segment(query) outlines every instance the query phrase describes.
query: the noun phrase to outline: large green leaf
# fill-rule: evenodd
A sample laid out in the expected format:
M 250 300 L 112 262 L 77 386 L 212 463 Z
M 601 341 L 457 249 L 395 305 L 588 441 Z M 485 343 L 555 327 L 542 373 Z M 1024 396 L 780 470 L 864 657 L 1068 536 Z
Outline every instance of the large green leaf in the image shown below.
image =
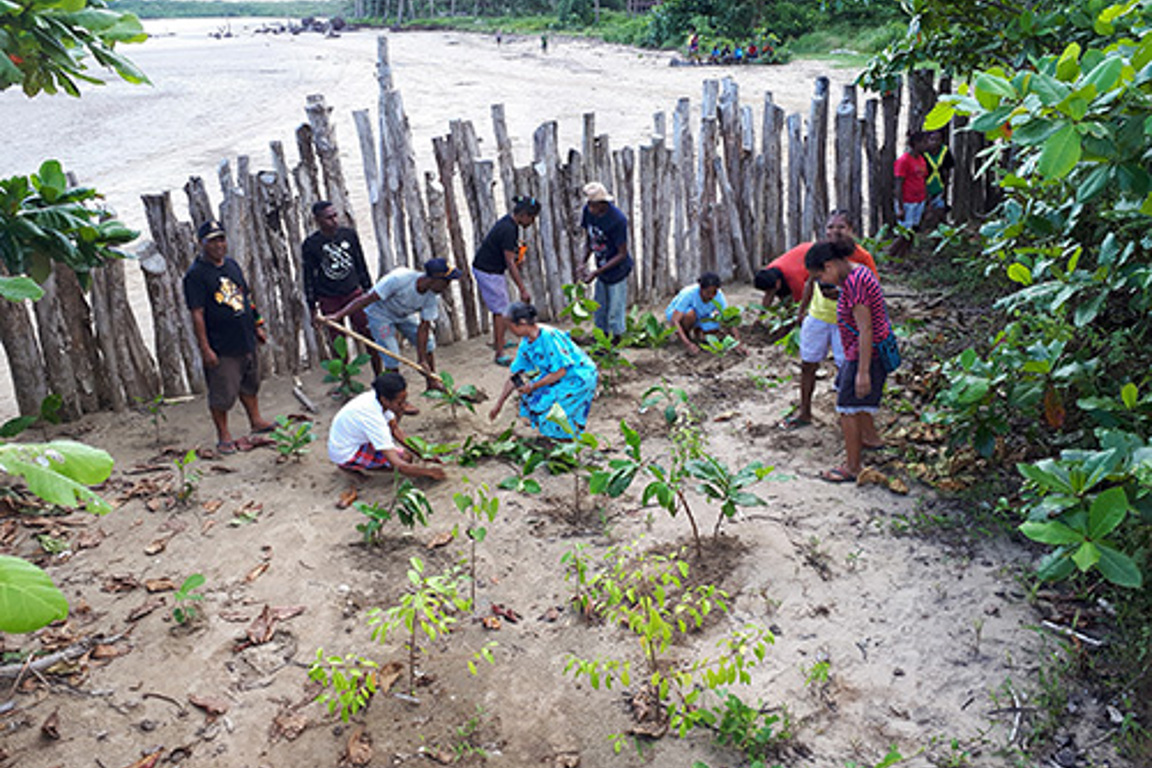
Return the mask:
M 29 300 L 35 301 L 40 299 L 45 292 L 36 281 L 26 276 L 0 276 L 0 298 L 14 302 Z
M 1106 536 L 1116 528 L 1124 519 L 1130 509 L 1130 505 L 1124 489 L 1120 487 L 1113 487 L 1101 493 L 1093 500 L 1089 514 L 1088 537 L 1094 541 L 1098 541 Z
M 1084 541 L 1077 550 L 1071 557 L 1073 561 L 1082 572 L 1086 572 L 1099 561 L 1101 554 L 1100 548 L 1093 542 L 1089 541 Z
M 1106 545 L 1098 545 L 1099 559 L 1096 564 L 1102 575 L 1110 581 L 1120 586 L 1131 588 L 1141 588 L 1143 584 L 1143 577 L 1140 569 L 1136 562 L 1129 556 Z
M 1019 526 L 1020 531 L 1031 540 L 1050 545 L 1060 545 L 1078 543 L 1084 541 L 1084 536 L 1066 525 L 1057 521 L 1040 522 L 1032 521 L 1026 521 Z
M 43 444 L 12 444 L 0 445 L 0 471 L 23 478 L 31 492 L 49 503 L 71 508 L 83 502 L 90 511 L 101 515 L 111 510 L 110 505 L 85 486 L 103 482 L 110 474 L 114 463 L 112 457 L 105 451 L 72 441 L 61 440 Z
M 1067 175 L 1081 158 L 1081 148 L 1080 137 L 1074 125 L 1067 124 L 1044 142 L 1038 165 L 1039 172 L 1047 179 L 1059 179 Z
M 16 557 L 0 555 L 0 632 L 15 634 L 28 633 L 67 616 L 68 604 L 64 596 L 44 571 L 34 565 Z

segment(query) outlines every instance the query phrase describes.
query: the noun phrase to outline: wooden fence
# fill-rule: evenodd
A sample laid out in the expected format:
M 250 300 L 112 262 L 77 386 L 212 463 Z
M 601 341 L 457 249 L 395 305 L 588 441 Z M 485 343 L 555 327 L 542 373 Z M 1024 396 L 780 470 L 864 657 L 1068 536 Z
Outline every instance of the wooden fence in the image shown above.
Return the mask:
M 247 156 L 218 164 L 219 215 L 229 235 L 229 250 L 248 278 L 272 341 L 260 350 L 265 373 L 290 374 L 313 365 L 326 353 L 305 308 L 299 253 L 304 234 L 313 227 L 310 205 L 321 197 L 333 201 L 349 225 L 371 226 L 376 238 L 378 274 L 400 265 L 416 267 L 434 255 L 446 256 L 467 274 L 446 296 L 436 336 L 442 345 L 487 333 L 489 321 L 470 278 L 470 261 L 482 238 L 518 194 L 534 195 L 543 207 L 536 226 L 524 234 L 530 244 L 526 279 L 543 319 L 555 318 L 564 306 L 562 286 L 572 281 L 586 249 L 580 223 L 583 184 L 594 179 L 606 184 L 630 222 L 629 246 L 637 265 L 630 278 L 630 301 L 648 305 L 669 295 L 704 271 L 715 271 L 725 280 L 751 281 L 754 270 L 795 243 L 818 237 L 830 207 L 850 210 L 857 231 L 873 235 L 892 220 L 892 167 L 902 143 L 898 126 L 919 123 L 949 82 L 934 83 L 931 72 L 913 72 L 907 83 L 908 115 L 901 120 L 903 88 L 866 101 L 861 115 L 856 87 L 846 86 L 834 106 L 827 79 L 817 78 L 808 115 L 787 114 L 764 92 L 758 138 L 752 105 L 744 104 L 734 80 L 704 80 L 698 119 L 686 97 L 674 106 L 670 127 L 665 112 L 655 113 L 648 145 L 613 148 L 607 135 L 597 133 L 594 113 L 584 115 L 581 145 L 562 154 L 554 120 L 541 124 L 532 135 L 532 159 L 516 162 L 500 103 L 490 109 L 496 156 L 483 158 L 473 123 L 456 119 L 431 143 L 435 170 L 419 176 L 411 133 L 400 93 L 393 85 L 386 36 L 377 43 L 378 110 L 353 112 L 371 209 L 354 215 L 325 98 L 310 96 L 305 109 L 308 121 L 296 130 L 297 163 L 290 168 L 281 142 L 270 143 L 271 169 L 255 170 Z M 142 195 L 152 241 L 139 258 L 153 319 L 155 358 L 144 344 L 124 286 L 124 261 L 95 270 L 92 290 L 85 295 L 71 270 L 58 267 L 46 284 L 46 297 L 35 304 L 0 302 L 0 329 L 21 413 L 35 413 L 49 391 L 62 395 L 66 419 L 97 410 L 122 410 L 138 402 L 205 391 L 200 358 L 183 300 L 182 277 L 196 255 L 195 228 L 215 215 L 204 180 L 193 176 L 184 187 L 190 221 L 177 219 L 170 192 Z M 952 180 L 953 219 L 965 222 L 990 205 L 984 181 L 974 178 L 981 136 L 957 131 L 949 137 L 957 164 Z

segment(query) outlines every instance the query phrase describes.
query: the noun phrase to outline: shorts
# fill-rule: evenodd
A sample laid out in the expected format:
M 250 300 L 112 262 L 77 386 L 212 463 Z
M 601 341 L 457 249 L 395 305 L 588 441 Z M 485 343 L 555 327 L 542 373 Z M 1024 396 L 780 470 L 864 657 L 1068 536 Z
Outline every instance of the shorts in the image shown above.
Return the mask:
M 929 207 L 946 211 L 950 209 L 946 200 L 945 195 L 942 193 L 933 196 L 929 199 L 928 204 Z
M 799 340 L 800 356 L 803 363 L 820 363 L 826 359 L 829 349 L 831 349 L 835 363 L 839 369 L 844 366 L 845 358 L 838 325 L 806 315 L 800 329 Z
M 906 202 L 903 204 L 904 212 L 904 217 L 897 222 L 902 226 L 908 229 L 913 229 L 919 225 L 925 211 L 926 205 L 926 201 L 922 201 L 915 203 L 910 203 Z
M 509 304 L 506 276 L 502 273 L 498 274 L 488 273 L 474 268 L 473 275 L 485 305 L 493 315 L 506 315 Z
M 254 396 L 258 393 L 260 382 L 258 360 L 256 353 L 252 352 L 242 356 L 218 356 L 218 366 L 210 368 L 205 365 L 205 374 L 208 392 L 208 406 L 213 410 L 226 412 L 232 408 L 240 394 Z
M 326 316 L 332 315 L 357 298 L 363 295 L 363 291 L 358 288 L 354 292 L 341 296 L 331 296 L 317 297 L 317 303 L 322 314 Z M 369 322 L 363 309 L 349 316 L 353 330 L 365 336 L 370 336 Z M 329 326 L 327 330 L 330 341 L 334 342 L 339 332 Z
M 874 354 L 871 359 L 870 370 L 872 387 L 869 395 L 863 398 L 857 398 L 855 391 L 855 381 L 859 360 L 849 360 L 840 368 L 837 379 L 837 394 L 836 411 L 841 414 L 875 413 L 878 409 L 887 374 L 878 356 Z
M 372 338 L 381 346 L 394 355 L 400 356 L 399 335 L 403 335 L 414 348 L 416 348 L 420 323 L 414 322 L 409 318 L 397 320 L 380 313 L 368 312 L 368 320 Z M 398 370 L 399 366 L 398 361 L 387 356 L 383 356 L 384 369 L 391 371 Z M 430 328 L 425 351 L 432 353 L 435 349 L 434 330 Z
M 371 470 L 389 468 L 391 464 L 385 452 L 376 450 L 369 442 L 360 446 L 352 457 L 340 465 L 341 467 Z

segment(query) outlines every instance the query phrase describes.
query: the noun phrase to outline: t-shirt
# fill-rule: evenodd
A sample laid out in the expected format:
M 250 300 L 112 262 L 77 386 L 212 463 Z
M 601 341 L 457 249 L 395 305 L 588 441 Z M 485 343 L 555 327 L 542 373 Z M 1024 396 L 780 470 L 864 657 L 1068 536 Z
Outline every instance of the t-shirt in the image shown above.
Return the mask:
M 711 318 L 727 307 L 727 302 L 722 290 L 718 290 L 712 301 L 706 302 L 702 299 L 700 286 L 696 284 L 687 286 L 680 291 L 672 300 L 666 309 L 665 315 L 667 321 L 671 322 L 675 312 L 685 313 L 695 310 L 697 321 L 697 326 L 703 330 L 714 330 L 719 328 L 719 323 Z
M 489 230 L 476 254 L 472 263 L 473 269 L 492 274 L 502 274 L 506 272 L 507 266 L 505 254 L 509 252 L 514 254 L 518 252 L 519 246 L 519 226 L 510 213 L 503 217 Z
M 208 343 L 217 356 L 240 357 L 254 351 L 256 347 L 255 328 L 256 313 L 249 290 L 239 265 L 229 257 L 218 266 L 202 256 L 195 260 L 182 279 L 186 303 L 189 309 L 203 309 Z
M 438 318 L 439 296 L 432 289 L 420 294 L 417 288 L 417 282 L 425 273 L 405 267 L 396 267 L 381 279 L 372 289 L 378 299 L 365 309 L 369 317 L 385 323 L 389 323 L 406 319 L 418 313 L 421 321 L 434 321 Z
M 810 317 L 832 324 L 837 324 L 837 300 L 825 298 L 818 285 L 814 287 L 807 312 Z M 855 250 L 848 258 L 849 261 L 868 267 L 874 275 L 878 275 L 874 259 L 861 245 L 857 244 Z
M 876 277 L 869 269 L 855 267 L 843 283 L 837 305 L 837 319 L 846 360 L 859 360 L 859 329 L 856 324 L 853 309 L 856 305 L 866 305 L 869 309 L 872 324 L 874 344 L 885 339 L 891 332 L 882 290 Z
M 594 216 L 586 205 L 583 211 L 581 226 L 586 231 L 589 250 L 595 258 L 597 268 L 601 267 L 617 255 L 627 244 L 628 219 L 616 206 L 609 204 L 608 210 L 601 216 Z M 600 274 L 597 279 L 606 284 L 614 284 L 626 279 L 632 270 L 633 260 L 629 253 L 622 262 L 611 269 Z
M 794 301 L 800 301 L 802 297 L 804 286 L 808 278 L 808 272 L 804 263 L 805 256 L 812 243 L 809 242 L 796 246 L 770 262 L 766 267 L 779 269 L 783 275 L 785 284 Z
M 373 389 L 360 394 L 343 406 L 332 421 L 328 438 L 328 453 L 330 460 L 337 464 L 343 464 L 352 459 L 362 445 L 369 444 L 378 452 L 396 448 L 390 425 L 395 421 L 394 412 L 384 409 Z
M 927 171 L 927 164 L 922 156 L 914 156 L 909 152 L 905 152 L 895 161 L 894 168 L 895 177 L 904 179 L 902 202 L 911 203 L 923 202 L 927 197 L 926 185 Z
M 309 307 L 315 306 L 318 297 L 340 297 L 349 295 L 359 288 L 367 292 L 372 283 L 366 265 L 360 242 L 355 231 L 349 228 L 338 228 L 330 237 L 321 231 L 316 231 L 305 240 L 301 249 L 306 300 Z
M 942 145 L 935 156 L 926 151 L 923 155 L 927 165 L 926 189 L 928 196 L 935 197 L 944 193 L 944 173 L 949 171 L 955 167 L 955 163 L 952 153 L 947 145 Z

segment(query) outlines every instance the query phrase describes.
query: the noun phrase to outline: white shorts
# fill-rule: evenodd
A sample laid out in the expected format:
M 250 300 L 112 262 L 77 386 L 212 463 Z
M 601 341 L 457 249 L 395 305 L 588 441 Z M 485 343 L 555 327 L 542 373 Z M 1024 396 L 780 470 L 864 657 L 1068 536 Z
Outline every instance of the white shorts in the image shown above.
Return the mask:
M 807 363 L 819 363 L 825 361 L 830 347 L 837 367 L 843 367 L 845 358 L 838 326 L 834 324 L 806 315 L 800 329 L 799 342 L 801 361 Z

